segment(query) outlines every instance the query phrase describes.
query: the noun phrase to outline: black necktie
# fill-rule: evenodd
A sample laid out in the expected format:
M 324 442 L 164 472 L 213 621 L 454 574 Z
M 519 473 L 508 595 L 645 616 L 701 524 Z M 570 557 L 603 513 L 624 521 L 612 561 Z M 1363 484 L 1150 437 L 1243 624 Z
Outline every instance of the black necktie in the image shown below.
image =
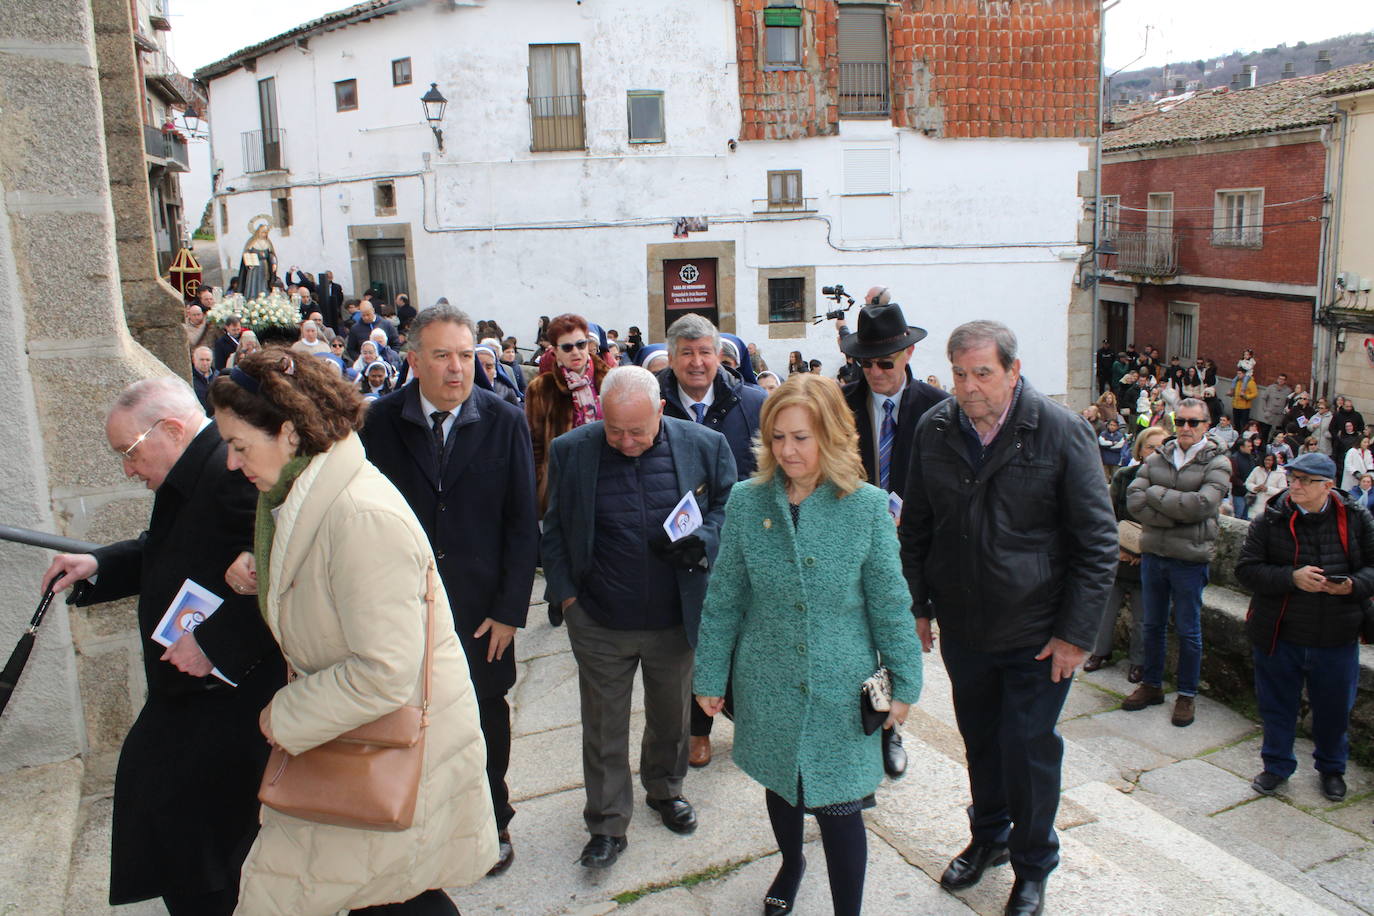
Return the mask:
M 443 425 L 450 415 L 450 411 L 436 411 L 429 414 L 432 421 L 432 431 L 437 453 L 441 461 L 443 457 L 445 440 Z

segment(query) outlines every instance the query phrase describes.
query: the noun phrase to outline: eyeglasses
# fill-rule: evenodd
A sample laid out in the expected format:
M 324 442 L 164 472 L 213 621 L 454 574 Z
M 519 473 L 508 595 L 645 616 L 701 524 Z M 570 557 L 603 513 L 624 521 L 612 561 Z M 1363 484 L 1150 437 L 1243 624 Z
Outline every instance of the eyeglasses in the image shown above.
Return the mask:
M 1210 419 L 1176 417 L 1176 423 L 1180 425 L 1185 425 L 1191 427 L 1196 427 L 1209 424 Z
M 123 450 L 115 450 L 122 460 L 132 460 L 133 453 L 138 446 L 143 443 L 150 434 L 163 422 L 171 418 L 162 418 L 157 421 L 140 435 L 134 441 L 129 447 Z
M 565 353 L 572 353 L 575 349 L 580 350 L 586 350 L 590 342 L 587 338 L 571 343 L 558 344 L 558 347 Z
M 1290 472 L 1289 477 L 1290 485 L 1299 485 L 1306 486 L 1326 482 L 1330 482 L 1329 478 L 1317 478 L 1296 474 Z
M 884 370 L 890 370 L 896 367 L 896 361 L 889 359 L 858 359 L 857 361 L 862 369 L 878 368 Z

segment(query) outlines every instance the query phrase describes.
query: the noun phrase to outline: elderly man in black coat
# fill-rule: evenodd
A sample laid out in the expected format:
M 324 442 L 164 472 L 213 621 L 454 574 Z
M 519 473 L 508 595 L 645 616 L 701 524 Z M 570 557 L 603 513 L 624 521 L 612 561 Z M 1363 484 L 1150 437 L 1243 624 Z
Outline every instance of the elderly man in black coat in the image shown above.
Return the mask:
M 948 397 L 947 393 L 914 378 L 909 367 L 915 344 L 927 336 L 925 329 L 908 325 L 900 305 L 890 302 L 886 288 L 877 287 L 868 291 L 868 302 L 859 313 L 857 333 L 851 333 L 839 323 L 839 349 L 854 360 L 860 379 L 844 387 L 844 399 L 855 419 L 860 454 L 868 481 L 899 497 L 904 492 L 912 440 L 919 421 L 929 409 Z M 900 734 L 895 727 L 882 730 L 884 771 L 895 779 L 904 774 L 907 761 Z
M 428 534 L 451 604 L 475 689 L 487 751 L 487 770 L 500 841 L 500 857 L 491 874 L 503 872 L 514 858 L 508 827 L 514 814 L 505 780 L 511 747 L 510 716 L 506 695 L 516 680 L 513 634 L 525 624 L 537 560 L 538 534 L 532 450 L 525 414 L 496 395 L 475 356 L 474 324 L 464 312 L 446 304 L 422 311 L 411 325 L 409 365 L 416 382 L 372 403 L 361 436 L 368 458 L 401 492 Z
M 148 528 L 140 537 L 103 547 L 90 554 L 57 556 L 43 578 L 60 590 L 94 576 L 78 602 L 83 605 L 111 601 L 137 594 L 148 698 L 121 749 L 114 790 L 110 904 L 119 905 L 161 896 L 171 916 L 230 916 L 237 902 L 240 867 L 258 828 L 257 790 L 269 750 L 258 729 L 258 716 L 285 681 L 284 662 L 252 596 L 231 587 L 231 567 L 252 549 L 257 492 L 242 475 L 227 469 L 227 447 L 186 382 L 170 377 L 136 382 L 120 395 L 106 420 L 107 437 L 129 476 L 141 480 L 156 493 Z M 207 620 L 165 649 L 150 636 L 188 578 L 224 600 Z
M 939 620 L 943 661 L 950 678 L 958 727 L 965 743 L 971 789 L 971 844 L 951 862 L 940 880 L 944 889 L 961 890 L 976 885 L 987 868 L 1010 861 L 1016 876 L 1005 914 L 1027 916 L 1043 912 L 1047 877 L 1060 861 L 1054 824 L 1060 792 L 1063 743 L 1055 727 L 1077 668 L 1094 644 L 1115 576 L 1118 550 L 1117 526 L 1107 491 L 1099 476 L 1100 455 L 1088 424 L 1034 389 L 1022 376 L 1015 335 L 1002 323 L 976 320 L 957 327 L 948 341 L 954 395 L 926 413 L 915 433 L 899 532 L 903 564 L 917 614 L 917 630 L 926 652 L 933 646 L 931 619 Z

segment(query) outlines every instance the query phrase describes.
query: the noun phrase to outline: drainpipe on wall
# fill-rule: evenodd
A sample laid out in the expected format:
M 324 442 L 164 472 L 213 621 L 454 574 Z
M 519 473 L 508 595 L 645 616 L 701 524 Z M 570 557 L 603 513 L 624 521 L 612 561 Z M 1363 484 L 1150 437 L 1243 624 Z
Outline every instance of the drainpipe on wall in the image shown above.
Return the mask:
M 1334 280 L 1334 264 L 1340 253 L 1339 244 L 1344 172 L 1349 124 L 1349 113 L 1337 103 L 1336 107 L 1340 136 L 1338 145 L 1332 140 L 1328 150 L 1328 162 L 1334 152 L 1338 161 L 1334 170 L 1328 165 L 1323 188 L 1326 199 L 1323 205 L 1326 227 L 1321 237 L 1317 296 L 1315 302 L 1314 326 L 1323 327 L 1319 345 L 1314 345 L 1314 355 L 1313 378 L 1315 383 L 1319 369 L 1325 368 L 1323 380 L 1329 397 L 1336 394 L 1338 352 L 1335 345 L 1340 331 L 1339 322 L 1333 320 L 1329 329 L 1320 324 L 1321 316 L 1328 305 Z
M 1100 285 L 1100 232 L 1102 227 L 1101 212 L 1103 158 L 1103 144 L 1102 139 L 1105 111 L 1104 102 L 1106 87 L 1104 53 L 1105 41 L 1106 11 L 1118 4 L 1112 3 L 1110 7 L 1103 1 L 1099 6 L 1099 26 L 1097 108 L 1094 150 L 1094 185 L 1092 248 L 1090 261 L 1092 273 L 1091 286 L 1091 312 L 1092 336 L 1089 350 L 1090 376 L 1090 389 L 1096 390 L 1096 344 L 1102 339 Z

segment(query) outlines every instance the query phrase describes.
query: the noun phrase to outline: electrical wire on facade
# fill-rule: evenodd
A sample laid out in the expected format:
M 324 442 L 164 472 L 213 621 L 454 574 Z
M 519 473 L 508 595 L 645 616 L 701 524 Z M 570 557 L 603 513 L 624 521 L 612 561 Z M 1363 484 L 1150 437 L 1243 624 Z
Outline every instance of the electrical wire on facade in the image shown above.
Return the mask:
M 1117 203 L 1116 208 L 1120 210 L 1126 210 L 1145 213 L 1156 212 L 1200 212 L 1204 211 L 1211 212 L 1215 210 L 1215 206 L 1201 207 L 1139 208 Z M 1305 198 L 1289 201 L 1261 205 L 1260 209 L 1266 209 L 1289 206 L 1316 201 L 1326 201 L 1326 194 L 1316 194 Z M 1107 197 L 1118 197 L 1121 195 L 1103 195 Z

